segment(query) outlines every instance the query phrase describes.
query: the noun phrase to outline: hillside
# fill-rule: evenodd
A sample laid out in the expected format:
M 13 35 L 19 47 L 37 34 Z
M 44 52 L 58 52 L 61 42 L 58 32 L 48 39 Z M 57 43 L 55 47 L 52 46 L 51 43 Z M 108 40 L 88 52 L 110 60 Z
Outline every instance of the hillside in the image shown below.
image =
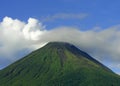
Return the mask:
M 50 43 L 49 43 L 45 46 L 33 52 L 21 59 L 12 64 L 4 69 L 0 71 L 0 86 L 120 86 L 120 77 L 102 64 L 90 56 L 86 53 L 80 50 L 73 45 L 72 45 L 68 43 L 56 42 L 52 42 Z

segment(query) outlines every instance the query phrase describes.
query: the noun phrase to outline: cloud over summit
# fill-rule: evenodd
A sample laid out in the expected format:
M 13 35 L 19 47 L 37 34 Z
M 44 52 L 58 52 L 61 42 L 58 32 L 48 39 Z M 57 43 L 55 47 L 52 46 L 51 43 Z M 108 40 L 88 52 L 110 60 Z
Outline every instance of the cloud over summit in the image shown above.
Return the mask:
M 13 60 L 19 59 L 15 55 L 21 51 L 27 49 L 31 51 L 40 47 L 45 43 L 47 43 L 53 41 L 59 41 L 68 42 L 73 44 L 80 48 L 80 49 L 85 51 L 94 57 L 95 57 L 101 61 L 107 61 L 105 60 L 112 61 L 114 65 L 114 63 L 117 62 L 119 66 L 120 58 L 120 25 L 115 25 L 117 26 L 107 28 L 103 30 L 101 28 L 100 30 L 96 29 L 95 30 L 93 26 L 93 29 L 85 31 L 80 30 L 80 28 L 68 27 L 57 27 L 53 29 L 49 30 L 47 30 L 43 24 L 38 20 L 33 18 L 29 18 L 28 21 L 29 22 L 24 22 L 18 19 L 13 19 L 9 17 L 5 17 L 1 23 L 0 21 L 0 61 L 6 60 L 4 59 L 15 61 Z M 3 65 L 4 64 L 0 64 L 1 65 Z M 2 63 L 1 61 L 0 63 Z M 9 65 L 9 62 L 8 63 Z

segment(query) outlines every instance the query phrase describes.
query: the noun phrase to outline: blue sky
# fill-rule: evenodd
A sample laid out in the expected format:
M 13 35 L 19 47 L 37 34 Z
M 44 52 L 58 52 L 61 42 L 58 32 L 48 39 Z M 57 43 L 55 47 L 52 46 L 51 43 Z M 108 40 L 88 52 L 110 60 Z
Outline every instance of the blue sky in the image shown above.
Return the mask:
M 46 34 L 56 33 L 59 31 L 65 31 L 62 33 L 66 32 L 69 36 L 74 38 L 75 36 L 71 36 L 66 29 L 60 30 L 53 30 L 54 28 L 63 27 L 77 28 L 79 33 L 77 36 L 81 36 L 80 33 L 84 33 L 84 30 L 86 35 L 87 33 L 89 38 L 90 35 L 93 39 L 92 40 L 95 44 L 97 46 L 95 39 L 99 40 L 103 40 L 99 42 L 101 43 L 100 45 L 98 42 L 98 52 L 94 50 L 96 50 L 91 43 L 88 47 L 87 43 L 88 48 L 84 47 L 82 47 L 82 49 L 94 56 L 97 57 L 102 56 L 108 58 L 106 57 L 110 57 L 113 58 L 108 60 L 106 59 L 102 60 L 100 59 L 103 63 L 111 68 L 116 72 L 120 74 L 120 64 L 118 64 L 120 60 L 118 52 L 119 53 L 120 53 L 119 48 L 112 56 L 111 52 L 117 48 L 115 45 L 120 45 L 115 43 L 117 42 L 120 43 L 118 34 L 120 27 L 120 16 L 119 18 L 120 12 L 120 1 L 118 0 L 91 0 L 1 0 L 0 3 L 0 23 L 1 21 L 0 29 L 2 29 L 1 24 L 2 26 L 2 22 L 6 23 L 5 21 L 9 23 L 7 20 L 11 21 L 16 24 L 14 20 L 18 19 L 20 27 L 27 26 L 26 28 L 31 27 L 29 23 L 29 26 L 27 21 L 34 22 L 37 27 L 44 29 L 44 24 L 45 26 L 45 30 L 51 31 L 50 32 Z M 9 42 L 12 44 L 6 48 L 2 50 L 1 46 L 6 44 L 3 43 L 6 43 L 5 40 L 0 43 L 0 51 L 2 51 L 12 46 L 19 50 L 14 55 L 10 57 L 14 57 L 13 56 L 20 57 L 26 55 L 28 49 L 19 49 L 14 46 L 14 41 L 16 45 L 20 40 L 17 42 L 14 40 Z M 14 61 L 8 60 L 7 56 L 3 59 L 1 54 L 0 56 L 1 62 L 0 66 L 1 68 L 9 64 Z M 101 47 L 102 43 L 107 43 L 105 44 L 106 49 L 102 48 L 104 49 L 102 51 Z M 0 39 L 5 39 L 9 38 L 9 36 L 3 35 Z M 72 43 L 74 43 L 78 45 L 82 46 L 84 46 L 76 43 L 79 41 L 72 40 Z M 58 38 L 55 40 L 60 39 L 60 41 L 62 36 L 58 33 Z M 91 53 L 91 51 L 87 49 L 89 48 L 97 53 L 97 54 L 93 54 L 94 52 Z M 53 40 L 53 37 L 49 38 L 48 36 L 45 36 L 45 39 L 49 39 Z M 99 35 L 103 34 L 103 37 L 97 38 L 94 37 L 97 36 L 101 36 Z M 75 38 L 77 38 L 84 41 L 85 43 L 83 43 L 84 45 L 87 41 L 77 37 Z M 96 33 L 93 31 L 96 30 L 100 30 L 100 32 Z M 110 54 L 110 56 L 106 56 L 104 53 Z M 98 55 L 98 53 L 99 52 L 102 52 L 102 54 L 100 53 L 102 55 Z M 38 21 L 39 21 L 41 25 L 37 25 Z M 73 33 L 77 33 L 73 29 Z M 88 41 L 87 42 L 91 42 L 92 43 L 89 39 L 87 39 Z M 110 49 L 109 46 L 114 46 Z M 25 51 L 24 54 L 20 52 Z M 1 35 L 3 32 L 5 31 L 1 31 Z M 25 41 L 25 44 L 29 43 L 27 42 Z M 38 34 L 37 31 L 34 33 Z M 104 38 L 104 36 L 107 37 L 109 38 Z M 118 30 L 112 30 L 114 29 L 112 28 L 116 29 Z M 90 33 L 94 33 L 95 35 L 94 35 Z M 118 51 L 117 55 L 113 55 L 117 53 Z M 86 37 L 84 34 L 83 37 Z M 20 37 L 22 36 L 18 36 L 18 38 Z M 113 63 L 112 65 L 112 61 L 114 61 Z M 13 26 L 9 26 L 12 27 L 13 29 Z M 10 32 L 6 33 L 9 34 L 9 33 Z M 31 19 L 34 18 L 36 19 Z M 116 34 L 118 35 L 113 35 Z M 19 38 L 22 39 L 24 38 Z M 15 59 L 17 58 L 12 58 Z
M 39 19 L 39 20 L 48 16 L 52 16 L 61 13 L 65 13 L 69 14 L 70 13 L 74 14 L 78 14 L 82 13 L 87 15 L 86 18 L 79 20 L 81 19 L 72 19 L 71 18 L 72 22 L 70 22 L 70 19 L 61 19 L 60 21 L 56 21 L 60 19 L 55 19 L 55 20 L 51 22 L 51 21 L 44 22 L 45 25 L 46 23 L 48 28 L 52 28 L 59 25 L 67 25 L 76 26 L 80 27 L 85 30 L 85 29 L 89 29 L 95 26 L 95 25 L 104 28 L 114 25 L 119 24 L 120 20 L 118 16 L 120 15 L 119 9 L 120 7 L 119 5 L 120 1 L 118 0 L 103 0 L 105 1 L 99 0 L 51 0 L 16 0 L 1 0 L 0 7 L 1 12 L 0 18 L 6 17 L 4 16 L 9 16 L 13 18 L 17 18 L 22 20 L 24 21 L 28 19 L 29 17 L 33 17 Z

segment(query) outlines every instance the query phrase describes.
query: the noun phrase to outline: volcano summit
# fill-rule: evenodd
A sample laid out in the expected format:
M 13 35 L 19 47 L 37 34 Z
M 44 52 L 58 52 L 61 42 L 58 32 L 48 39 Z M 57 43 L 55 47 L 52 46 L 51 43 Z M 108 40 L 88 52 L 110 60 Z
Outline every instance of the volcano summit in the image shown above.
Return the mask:
M 96 60 L 86 53 L 82 51 L 73 45 L 68 43 L 60 42 L 51 42 L 49 43 L 43 47 L 33 52 L 21 59 L 10 65 L 4 69 L 0 71 L 0 86 L 120 86 L 120 76 L 111 71 L 111 70 Z

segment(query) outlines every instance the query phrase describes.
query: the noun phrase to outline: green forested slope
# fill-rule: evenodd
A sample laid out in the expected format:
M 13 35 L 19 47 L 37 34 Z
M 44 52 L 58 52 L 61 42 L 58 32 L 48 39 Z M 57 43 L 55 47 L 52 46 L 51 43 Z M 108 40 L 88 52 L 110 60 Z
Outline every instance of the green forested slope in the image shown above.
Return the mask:
M 12 64 L 4 69 L 0 71 L 0 86 L 120 86 L 120 77 L 109 69 L 94 59 L 84 52 L 78 49 L 72 45 L 67 43 L 66 43 L 53 42 L 49 43 L 45 46 L 35 51 L 23 58 Z

